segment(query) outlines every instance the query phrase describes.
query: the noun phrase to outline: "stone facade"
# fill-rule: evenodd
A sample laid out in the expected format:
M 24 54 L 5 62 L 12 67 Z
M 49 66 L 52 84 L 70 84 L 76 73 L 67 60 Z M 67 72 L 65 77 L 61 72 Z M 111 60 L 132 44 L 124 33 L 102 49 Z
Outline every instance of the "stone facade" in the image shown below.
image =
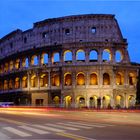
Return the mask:
M 103 108 L 116 107 L 121 108 L 133 106 L 135 104 L 136 92 L 136 80 L 138 73 L 138 66 L 131 64 L 127 48 L 127 40 L 123 38 L 118 24 L 114 15 L 96 14 L 91 14 L 89 15 L 80 15 L 49 19 L 35 23 L 34 24 L 33 28 L 26 31 L 17 30 L 12 32 L 0 39 L 0 101 L 11 101 L 18 105 L 35 105 L 52 106 L 75 107 L 90 107 L 95 108 L 99 107 Z

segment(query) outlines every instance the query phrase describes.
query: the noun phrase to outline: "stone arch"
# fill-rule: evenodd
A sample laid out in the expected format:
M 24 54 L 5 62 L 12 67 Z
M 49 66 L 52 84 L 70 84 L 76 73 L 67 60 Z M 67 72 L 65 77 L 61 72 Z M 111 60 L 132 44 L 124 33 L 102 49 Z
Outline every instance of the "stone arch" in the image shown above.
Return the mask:
M 112 57 L 111 52 L 109 49 L 104 49 L 103 52 L 102 56 L 102 60 L 103 62 L 107 62 L 111 61 Z
M 54 96 L 53 101 L 53 105 L 54 103 L 55 107 L 59 107 L 60 101 L 60 97 L 58 96 Z
M 136 100 L 135 99 L 134 95 L 129 95 L 128 98 L 128 106 L 129 108 L 133 108 L 135 105 Z
M 79 61 L 85 61 L 86 57 L 85 59 L 85 51 L 81 49 L 79 49 L 78 51 L 77 49 L 76 56 L 76 60 Z
M 25 68 L 29 67 L 29 62 L 28 58 L 23 58 L 22 61 L 22 67 L 27 67 Z
M 60 53 L 58 52 L 54 52 L 52 56 L 52 63 L 56 63 L 60 62 Z
M 91 73 L 90 76 L 90 85 L 97 85 L 98 83 L 98 78 L 96 73 Z
M 122 73 L 121 72 L 117 72 L 116 75 L 116 85 L 123 85 L 124 83 L 124 77 Z
M 89 56 L 89 61 L 92 62 L 97 62 L 98 60 L 98 54 L 97 50 L 94 49 L 90 51 Z
M 104 95 L 102 99 L 102 107 L 105 108 L 110 108 L 111 106 L 111 97 L 108 95 Z
M 76 77 L 76 81 L 77 85 L 85 85 L 85 74 L 83 72 L 79 72 Z
M 17 77 L 15 79 L 15 89 L 21 88 L 20 87 L 20 79 L 21 78 Z
M 104 73 L 103 76 L 103 85 L 110 85 L 110 77 L 108 73 Z
M 7 62 L 4 64 L 4 71 L 7 72 L 8 72 L 9 66 Z
M 43 73 L 43 74 L 40 75 L 40 87 L 47 87 L 48 85 L 48 75 Z
M 71 73 L 68 72 L 64 74 L 64 84 L 65 86 L 69 86 L 72 85 L 72 77 Z
M 14 66 L 14 63 L 11 59 L 9 69 L 12 70 L 13 70 Z
M 135 85 L 136 83 L 136 74 L 132 72 L 130 72 L 129 75 L 129 80 L 128 78 L 129 84 L 130 85 Z
M 76 99 L 76 104 L 78 108 L 81 108 L 86 106 L 86 104 L 85 97 L 83 96 L 77 96 Z
M 60 78 L 59 74 L 53 74 L 52 77 L 52 86 L 60 86 Z
M 64 53 L 64 62 L 72 62 L 72 51 L 68 50 L 67 49 Z
M 8 90 L 8 80 L 4 80 L 4 90 Z
M 117 62 L 121 62 L 123 59 L 123 55 L 121 50 L 116 50 L 115 55 L 115 61 Z
M 124 106 L 124 97 L 122 95 L 118 95 L 115 97 L 116 107 L 117 109 L 125 107 Z
M 90 97 L 89 100 L 89 107 L 92 108 L 97 108 L 97 96 L 94 95 Z
M 10 90 L 13 89 L 13 80 L 11 78 L 9 81 L 9 88 Z
M 41 56 L 41 64 L 43 65 L 44 64 L 48 64 L 48 54 L 47 53 L 43 53 Z
M 38 85 L 37 76 L 35 74 L 31 76 L 31 87 L 37 87 Z
M 64 107 L 65 107 L 67 108 L 72 107 L 72 97 L 68 95 L 69 96 L 65 96 L 64 99 Z
M 16 59 L 15 64 L 15 68 L 18 69 L 20 68 L 20 59 Z
M 27 76 L 23 76 L 22 79 L 22 88 L 27 88 Z
M 38 59 L 37 55 L 33 55 L 31 58 L 31 65 L 38 65 Z

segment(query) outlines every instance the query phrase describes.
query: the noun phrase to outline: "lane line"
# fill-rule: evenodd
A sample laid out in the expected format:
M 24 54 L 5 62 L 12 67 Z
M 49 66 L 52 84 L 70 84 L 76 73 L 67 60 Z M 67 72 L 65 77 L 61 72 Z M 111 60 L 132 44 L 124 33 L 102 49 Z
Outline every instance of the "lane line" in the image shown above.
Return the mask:
M 35 127 L 36 127 L 47 130 L 58 132 L 64 132 L 65 130 L 58 129 L 47 126 L 37 125 L 31 125 Z M 46 125 L 46 124 L 45 123 L 45 125 Z
M 26 133 L 14 128 L 10 127 L 4 127 L 3 129 L 7 130 L 8 131 L 21 137 L 28 137 L 33 135 Z
M 101 128 L 106 127 L 106 126 L 94 124 L 89 124 L 77 122 L 67 122 L 67 123 L 80 125 L 85 126 L 93 127 L 97 127 Z
M 66 126 L 58 125 L 47 123 L 46 125 L 54 127 L 56 127 L 69 130 L 78 130 L 80 129 L 76 128 Z
M 75 140 L 97 140 L 95 139 L 86 137 L 74 134 L 68 133 L 55 133 L 58 135 L 65 136 L 63 137 L 71 138 Z
M 30 127 L 31 126 L 19 126 L 19 127 L 32 132 L 39 134 L 48 134 L 49 132 L 42 130 Z
M 91 129 L 93 127 L 79 125 L 75 124 L 62 123 L 58 123 L 56 124 L 63 125 L 74 127 L 78 128 Z

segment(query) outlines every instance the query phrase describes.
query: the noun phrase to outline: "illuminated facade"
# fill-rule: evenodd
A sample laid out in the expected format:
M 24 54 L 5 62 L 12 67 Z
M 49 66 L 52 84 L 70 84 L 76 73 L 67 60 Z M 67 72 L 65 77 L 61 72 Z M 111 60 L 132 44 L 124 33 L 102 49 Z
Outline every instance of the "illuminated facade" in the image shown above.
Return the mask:
M 13 102 L 18 105 L 35 105 L 52 106 L 75 107 L 88 107 L 97 108 L 99 105 L 101 108 L 116 107 L 129 107 L 135 105 L 136 91 L 136 80 L 138 73 L 138 66 L 134 65 L 130 62 L 129 55 L 127 49 L 127 40 L 123 38 L 119 27 L 114 15 L 94 14 L 88 15 L 80 15 L 49 19 L 40 22 L 34 23 L 33 28 L 23 32 L 24 31 L 18 30 L 14 31 L 0 39 L 0 101 L 8 101 Z

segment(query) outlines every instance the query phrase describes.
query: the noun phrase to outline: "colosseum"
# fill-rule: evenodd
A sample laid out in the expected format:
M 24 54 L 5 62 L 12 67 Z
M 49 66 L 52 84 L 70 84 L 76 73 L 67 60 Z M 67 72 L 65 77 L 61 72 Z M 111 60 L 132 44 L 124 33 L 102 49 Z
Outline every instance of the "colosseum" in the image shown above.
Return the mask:
M 124 39 L 117 21 L 114 15 L 108 14 L 89 14 L 85 15 L 76 15 L 57 18 L 48 19 L 34 23 L 32 28 L 25 31 L 18 29 L 8 34 L 0 39 L 0 102 L 14 102 L 15 105 L 49 106 L 64 107 L 68 108 L 71 107 L 79 108 L 83 107 L 96 108 L 110 108 L 108 107 L 117 108 L 115 107 L 127 108 L 135 104 L 136 94 L 136 87 L 138 72 L 138 66 L 131 63 L 127 48 L 128 44 L 126 39 Z

